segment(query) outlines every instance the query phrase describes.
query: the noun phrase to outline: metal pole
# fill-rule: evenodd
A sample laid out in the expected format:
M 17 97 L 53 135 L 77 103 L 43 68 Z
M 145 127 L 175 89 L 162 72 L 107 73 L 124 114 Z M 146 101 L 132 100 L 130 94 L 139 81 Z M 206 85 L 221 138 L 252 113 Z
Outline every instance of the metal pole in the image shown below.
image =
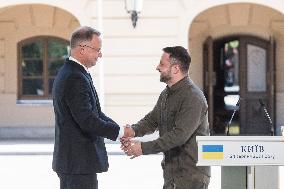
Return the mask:
M 255 166 L 247 166 L 247 189 L 255 189 Z

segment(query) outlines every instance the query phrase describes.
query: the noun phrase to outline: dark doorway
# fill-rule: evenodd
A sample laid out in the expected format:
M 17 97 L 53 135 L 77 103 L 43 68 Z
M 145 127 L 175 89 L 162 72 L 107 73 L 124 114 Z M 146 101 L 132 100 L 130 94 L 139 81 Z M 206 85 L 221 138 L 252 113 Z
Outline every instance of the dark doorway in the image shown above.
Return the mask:
M 209 118 L 211 133 L 217 135 L 223 135 L 227 133 L 229 121 L 234 113 L 234 117 L 230 125 L 229 133 L 232 135 L 271 135 L 271 128 L 274 128 L 274 111 L 275 107 L 274 100 L 274 87 L 275 83 L 274 74 L 274 45 L 273 40 L 267 41 L 255 37 L 247 36 L 233 36 L 215 40 L 209 37 L 204 45 L 204 78 L 205 94 L 207 98 L 209 106 Z M 272 125 L 266 114 L 263 105 L 265 106 L 272 122 Z M 237 104 L 239 100 L 239 107 Z

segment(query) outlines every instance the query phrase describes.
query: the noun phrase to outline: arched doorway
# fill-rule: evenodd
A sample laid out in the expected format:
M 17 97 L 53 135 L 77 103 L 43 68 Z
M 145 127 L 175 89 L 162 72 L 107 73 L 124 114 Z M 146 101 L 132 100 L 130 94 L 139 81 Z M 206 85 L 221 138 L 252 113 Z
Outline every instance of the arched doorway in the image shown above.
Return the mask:
M 206 41 L 203 48 L 204 62 L 204 89 L 209 105 L 209 121 L 212 134 L 218 134 L 222 135 L 227 133 L 228 127 L 230 127 L 229 133 L 232 135 L 269 135 L 274 131 L 275 109 L 275 93 L 274 62 L 275 47 L 273 39 L 269 41 L 261 39 L 257 37 L 249 36 L 229 36 L 213 40 L 210 36 Z M 265 107 L 269 116 L 265 113 Z M 234 113 L 234 118 L 230 121 Z

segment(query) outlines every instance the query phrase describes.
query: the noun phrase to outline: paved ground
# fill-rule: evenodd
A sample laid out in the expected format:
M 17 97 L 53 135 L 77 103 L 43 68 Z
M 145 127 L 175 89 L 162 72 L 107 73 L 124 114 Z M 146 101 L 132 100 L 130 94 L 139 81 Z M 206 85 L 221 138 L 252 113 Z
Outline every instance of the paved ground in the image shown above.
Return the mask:
M 0 188 L 3 189 L 59 189 L 59 182 L 56 174 L 52 171 L 51 166 L 53 145 L 50 143 L 32 144 L 34 143 L 22 144 L 10 142 L 6 143 L 0 142 Z M 141 156 L 135 159 L 131 160 L 127 156 L 120 154 L 119 145 L 113 144 L 109 144 L 107 147 L 110 154 L 109 158 L 110 168 L 107 173 L 99 174 L 99 189 L 157 189 L 162 188 L 162 172 L 160 166 L 160 162 L 162 158 L 162 155 Z M 212 167 L 212 177 L 209 189 L 221 189 L 221 174 L 220 167 Z M 281 175 L 284 175 L 283 169 Z
M 1 180 L 0 185 L 0 189 L 17 189 L 21 188 L 26 189 L 59 189 L 59 183 L 56 174 L 51 169 L 51 164 L 52 156 L 48 155 L 16 155 L 10 156 L 0 156 L 0 176 Z M 162 183 L 161 176 L 161 172 L 158 166 L 154 166 L 159 162 L 161 156 L 149 156 L 140 161 L 137 160 L 131 161 L 126 158 L 119 155 L 112 155 L 110 158 L 111 167 L 108 173 L 99 174 L 99 181 L 100 189 L 110 189 L 114 188 L 121 189 L 129 189 L 138 188 L 136 189 L 149 188 L 156 189 L 161 188 Z M 135 182 L 139 182 L 141 178 L 145 179 L 145 182 L 135 185 Z
M 59 181 L 57 175 L 53 172 L 51 168 L 53 144 L 48 143 L 36 144 L 22 144 L 10 142 L 6 143 L 0 143 L 0 189 L 16 189 L 20 188 L 27 189 L 59 189 Z M 121 189 L 142 189 L 149 188 L 155 189 L 162 188 L 162 172 L 159 166 L 162 156 L 160 155 L 145 156 L 131 160 L 120 152 L 119 145 L 115 144 L 106 145 L 111 155 L 109 156 L 110 168 L 107 173 L 99 174 L 99 183 L 100 189 L 110 189 L 114 188 Z M 142 177 L 145 181 L 143 183 L 139 182 Z

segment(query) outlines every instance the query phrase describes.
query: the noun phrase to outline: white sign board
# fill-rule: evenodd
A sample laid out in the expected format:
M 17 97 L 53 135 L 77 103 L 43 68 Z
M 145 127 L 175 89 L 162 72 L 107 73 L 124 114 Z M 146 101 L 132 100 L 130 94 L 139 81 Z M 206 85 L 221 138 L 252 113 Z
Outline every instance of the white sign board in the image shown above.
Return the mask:
M 197 136 L 196 140 L 198 145 L 198 166 L 244 166 L 267 165 L 284 165 L 284 136 Z

